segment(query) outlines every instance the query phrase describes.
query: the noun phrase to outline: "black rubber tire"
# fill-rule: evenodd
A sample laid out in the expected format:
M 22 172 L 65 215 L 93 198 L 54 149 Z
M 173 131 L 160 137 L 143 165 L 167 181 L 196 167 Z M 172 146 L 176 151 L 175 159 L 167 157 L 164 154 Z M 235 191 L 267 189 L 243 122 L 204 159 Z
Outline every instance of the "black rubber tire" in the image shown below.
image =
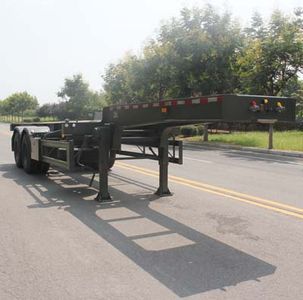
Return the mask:
M 31 147 L 30 140 L 28 134 L 24 134 L 22 140 L 21 145 L 22 163 L 23 167 L 25 172 L 29 174 L 33 174 L 37 169 L 37 162 L 31 159 Z
M 21 142 L 21 137 L 19 132 L 17 131 L 16 131 L 13 136 L 13 143 L 14 155 L 15 163 L 18 168 L 22 168 L 23 167 L 22 163 L 22 159 Z
M 29 136 L 25 134 L 22 139 L 21 146 L 22 152 L 21 150 L 22 156 L 22 164 L 24 169 L 26 173 L 31 174 L 45 174 L 48 172 L 49 168 L 49 164 L 47 163 L 41 162 L 31 159 L 31 146 Z

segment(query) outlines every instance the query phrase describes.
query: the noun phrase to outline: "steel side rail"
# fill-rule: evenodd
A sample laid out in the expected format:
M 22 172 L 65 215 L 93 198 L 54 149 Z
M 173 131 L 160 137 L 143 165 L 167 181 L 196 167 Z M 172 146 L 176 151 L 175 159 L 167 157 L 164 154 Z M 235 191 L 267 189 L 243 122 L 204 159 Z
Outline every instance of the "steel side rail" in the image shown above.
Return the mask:
M 41 153 L 41 159 L 42 161 L 50 164 L 53 166 L 64 168 L 68 170 L 73 170 L 74 168 L 74 146 L 73 141 L 60 141 L 46 140 L 42 140 L 40 141 Z M 66 151 L 66 160 L 63 160 L 52 157 L 44 153 L 44 147 L 59 149 L 62 149 Z

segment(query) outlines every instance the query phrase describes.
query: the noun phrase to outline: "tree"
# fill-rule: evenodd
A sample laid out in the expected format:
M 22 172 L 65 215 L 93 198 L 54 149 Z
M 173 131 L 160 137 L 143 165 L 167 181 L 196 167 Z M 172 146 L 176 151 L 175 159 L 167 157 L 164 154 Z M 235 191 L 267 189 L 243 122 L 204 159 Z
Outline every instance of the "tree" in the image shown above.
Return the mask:
M 55 116 L 55 106 L 58 104 L 54 103 L 46 103 L 41 106 L 36 110 L 36 114 L 40 117 L 51 117 L 52 119 L 56 119 L 57 116 Z M 64 109 L 63 112 L 64 114 Z
M 96 92 L 89 89 L 89 84 L 83 80 L 82 74 L 78 74 L 70 78 L 65 79 L 64 85 L 62 89 L 56 94 L 65 101 L 65 105 L 66 111 L 65 117 L 79 119 L 87 118 L 89 114 L 96 110 L 101 110 L 105 103 L 104 94 Z
M 296 99 L 296 114 L 298 119 L 303 120 L 303 80 L 298 79 L 298 77 L 293 77 L 292 79 L 288 81 L 286 86 L 281 93 L 282 96 L 291 97 Z
M 143 70 L 144 66 L 142 61 L 136 56 L 128 53 L 116 64 L 110 64 L 107 68 L 103 77 L 104 81 L 104 88 L 108 102 L 115 104 L 133 103 L 142 100 L 144 86 L 142 83 Z
M 210 4 L 203 8 L 183 9 L 179 18 L 174 18 L 160 27 L 158 36 L 145 45 L 143 52 L 138 56 L 129 54 L 116 64 L 111 64 L 107 69 L 104 76 L 104 88 L 108 99 L 114 103 L 127 103 L 153 101 L 169 97 L 187 97 L 197 94 L 230 93 L 238 86 L 239 81 L 235 67 L 239 50 L 242 44 L 242 38 L 239 25 L 233 20 L 228 12 L 218 14 Z
M 264 25 L 260 18 L 258 20 L 259 25 L 255 28 L 257 20 L 253 19 L 252 26 L 246 30 L 247 34 L 246 44 L 241 54 L 238 59 L 238 67 L 241 86 L 241 91 L 247 93 L 274 95 L 279 95 L 286 87 L 288 82 L 297 76 L 302 71 L 303 65 L 303 23 L 302 19 L 303 13 L 303 9 L 297 9 L 292 17 L 284 16 L 280 11 L 274 11 L 268 24 Z
M 245 34 L 251 39 L 261 39 L 265 37 L 267 33 L 267 29 L 265 25 L 262 17 L 260 13 L 258 12 L 256 12 L 252 15 L 251 20 L 251 26 L 247 28 L 244 29 Z
M 301 85 L 300 89 L 297 90 L 292 96 L 297 99 L 296 105 L 297 111 L 297 118 L 303 121 L 303 84 L 301 81 L 300 85 Z
M 16 116 L 20 117 L 20 115 L 23 120 L 24 112 L 31 109 L 33 110 L 37 108 L 38 104 L 37 98 L 33 96 L 32 96 L 26 92 L 23 92 L 19 93 L 14 93 L 4 100 L 4 109 L 8 114 L 12 116 Z

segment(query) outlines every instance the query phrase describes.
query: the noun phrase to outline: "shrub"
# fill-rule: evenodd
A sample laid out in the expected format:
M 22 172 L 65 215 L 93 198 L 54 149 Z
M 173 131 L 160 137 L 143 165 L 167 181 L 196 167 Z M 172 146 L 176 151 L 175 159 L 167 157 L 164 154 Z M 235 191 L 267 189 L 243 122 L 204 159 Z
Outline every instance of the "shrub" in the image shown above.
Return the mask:
M 198 131 L 195 125 L 185 125 L 187 126 L 182 126 L 180 131 L 182 136 L 187 137 L 194 136 L 198 134 Z

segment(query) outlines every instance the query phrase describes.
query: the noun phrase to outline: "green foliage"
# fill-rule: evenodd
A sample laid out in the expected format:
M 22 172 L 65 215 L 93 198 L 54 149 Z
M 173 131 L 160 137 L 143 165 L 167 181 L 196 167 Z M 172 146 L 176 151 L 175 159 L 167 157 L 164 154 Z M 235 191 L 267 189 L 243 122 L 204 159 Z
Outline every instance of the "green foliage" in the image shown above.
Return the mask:
M 236 21 L 232 19 L 230 13 L 226 12 L 222 14 L 217 13 L 211 5 L 208 5 L 202 9 L 197 8 L 189 9 L 186 8 L 181 11 L 181 18 L 173 21 L 160 29 L 160 42 L 165 45 L 172 45 L 175 53 L 176 70 L 175 77 L 175 84 L 173 96 L 184 97 L 200 94 L 228 93 L 232 91 L 237 84 L 237 79 L 233 74 L 233 65 L 236 58 L 236 54 L 242 42 L 241 40 L 240 29 Z
M 197 134 L 197 130 L 195 126 L 193 125 L 188 125 L 186 126 L 182 126 L 180 130 L 181 135 L 185 137 L 187 137 L 196 136 Z
M 204 128 L 203 125 L 185 125 L 187 126 L 183 126 L 180 128 L 180 132 L 182 136 L 187 137 L 195 136 L 200 135 L 200 137 L 203 133 Z
M 246 34 L 245 45 L 238 58 L 237 65 L 240 81 L 240 90 L 245 93 L 252 94 L 256 94 L 277 95 L 282 94 L 289 81 L 297 77 L 298 73 L 303 69 L 303 24 L 302 19 L 303 13 L 303 9 L 297 9 L 292 17 L 284 15 L 279 11 L 274 11 L 268 24 L 264 24 L 262 18 L 258 14 L 253 16 L 251 26 L 245 30 Z
M 268 148 L 268 132 L 235 132 L 230 134 L 209 134 L 208 138 L 210 142 L 224 143 L 243 146 L 264 148 Z M 303 151 L 303 131 L 291 130 L 293 131 L 274 132 L 273 140 L 275 149 L 299 151 Z M 202 140 L 200 135 L 195 137 L 189 138 L 190 141 L 195 142 L 201 142 Z
M 283 92 L 287 95 L 285 96 L 290 96 L 296 99 L 297 100 L 296 102 L 297 118 L 302 121 L 303 121 L 303 81 L 301 80 L 294 80 L 294 83 L 290 86 L 289 84 L 288 89 Z
M 24 117 L 23 122 L 40 122 L 41 121 L 39 117 L 33 117 L 31 118 L 25 118 Z
M 103 77 L 106 96 L 109 103 L 117 104 L 155 101 L 165 98 L 172 98 L 224 93 L 239 93 L 277 95 L 286 95 L 289 89 L 298 81 L 303 65 L 303 9 L 296 9 L 291 17 L 279 11 L 274 11 L 269 21 L 265 22 L 259 13 L 252 15 L 251 24 L 248 28 L 242 29 L 229 12 L 218 13 L 212 5 L 207 5 L 203 8 L 182 9 L 179 17 L 171 19 L 160 27 L 157 37 L 146 44 L 140 55 L 127 55 L 116 64 L 112 64 L 107 68 Z M 297 90 L 292 92 L 299 94 Z
M 89 114 L 97 110 L 101 110 L 106 104 L 105 99 L 103 94 L 93 91 L 89 89 L 89 84 L 84 81 L 81 74 L 77 74 L 70 78 L 65 79 L 64 85 L 57 95 L 65 101 L 59 106 L 53 106 L 49 104 L 49 107 L 45 106 L 40 113 L 45 114 L 46 111 L 53 111 L 59 108 L 61 109 L 60 115 L 60 119 L 68 118 L 77 119 L 83 119 L 88 118 Z M 58 117 L 58 112 L 56 114 Z
M 226 12 L 222 15 L 217 13 L 212 6 L 208 5 L 204 8 L 182 9 L 180 18 L 172 20 L 160 28 L 158 37 L 145 45 L 141 56 L 129 55 L 116 64 L 111 64 L 107 69 L 103 78 L 105 83 L 104 87 L 108 100 L 113 103 L 125 103 L 154 101 L 169 97 L 185 97 L 200 94 L 225 93 L 232 92 L 238 81 L 237 75 L 233 70 L 238 50 L 242 43 L 239 25 L 232 19 L 230 14 Z
M 30 95 L 26 92 L 23 92 L 19 93 L 15 93 L 11 95 L 7 98 L 2 101 L 1 100 L 1 105 L 0 107 L 2 116 L 3 115 L 8 115 L 23 118 L 25 111 L 29 110 L 33 110 L 37 108 L 38 104 L 36 97 Z

